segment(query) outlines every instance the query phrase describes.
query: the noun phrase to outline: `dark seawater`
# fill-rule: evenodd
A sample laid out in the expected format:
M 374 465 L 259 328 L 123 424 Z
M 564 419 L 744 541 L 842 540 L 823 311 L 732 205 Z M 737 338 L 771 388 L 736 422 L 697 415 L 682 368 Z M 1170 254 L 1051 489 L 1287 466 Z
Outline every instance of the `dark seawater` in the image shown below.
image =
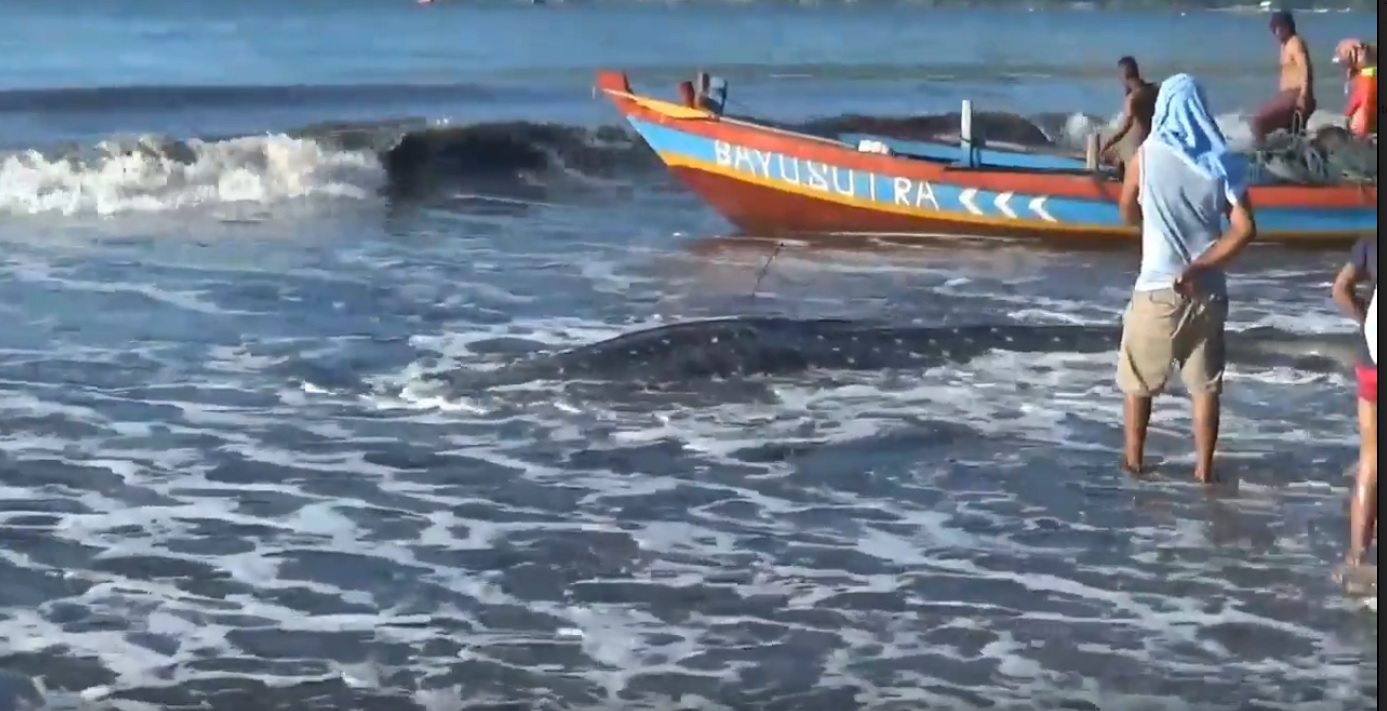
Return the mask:
M 1367 709 L 1377 707 L 1376 607 L 1346 599 L 1328 576 L 1344 545 L 1346 469 L 1357 454 L 1351 378 L 1336 345 L 1350 329 L 1327 297 L 1341 255 L 1256 248 L 1237 263 L 1233 319 L 1261 355 L 1234 363 L 1226 396 L 1222 472 L 1238 484 L 1208 491 L 1189 483 L 1188 417 L 1180 397 L 1160 399 L 1150 448 L 1165 478 L 1138 484 L 1115 469 L 1121 417 L 1111 349 L 1091 340 L 1025 351 L 916 342 L 918 359 L 847 368 L 836 356 L 766 375 L 574 380 L 550 371 L 497 388 L 474 387 L 518 359 L 701 316 L 841 318 L 897 330 L 981 325 L 1114 328 L 1137 265 L 1134 251 L 1065 253 L 1012 244 L 771 243 L 740 235 L 675 183 L 589 88 L 595 68 L 619 67 L 663 93 L 701 68 L 730 78 L 734 109 L 792 122 L 949 113 L 962 100 L 1027 117 L 1042 139 L 1071 143 L 1118 108 L 1115 58 L 1134 53 L 1153 76 L 1188 70 L 1203 79 L 1231 136 L 1273 84 L 1274 47 L 1256 8 L 1153 10 L 1103 3 L 993 6 L 556 3 L 252 2 L 0 3 L 0 318 L 0 668 L 0 709 L 565 709 L 911 711 L 922 709 Z M 1337 104 L 1328 54 L 1341 36 L 1376 37 L 1375 5 L 1342 3 L 1298 16 Z M 704 365 L 727 344 L 708 341 L 667 355 Z

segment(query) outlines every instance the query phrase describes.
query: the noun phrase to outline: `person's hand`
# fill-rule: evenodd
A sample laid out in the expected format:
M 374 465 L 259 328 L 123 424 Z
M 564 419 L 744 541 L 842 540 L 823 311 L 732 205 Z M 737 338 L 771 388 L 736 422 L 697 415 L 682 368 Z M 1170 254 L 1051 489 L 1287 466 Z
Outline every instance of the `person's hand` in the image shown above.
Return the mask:
M 1193 298 L 1196 293 L 1196 283 L 1198 275 L 1203 269 L 1196 265 L 1189 265 L 1176 280 L 1174 286 L 1175 291 L 1186 298 Z
M 1296 99 L 1295 106 L 1296 110 L 1304 115 L 1308 106 L 1308 96 L 1303 94 L 1299 94 Z

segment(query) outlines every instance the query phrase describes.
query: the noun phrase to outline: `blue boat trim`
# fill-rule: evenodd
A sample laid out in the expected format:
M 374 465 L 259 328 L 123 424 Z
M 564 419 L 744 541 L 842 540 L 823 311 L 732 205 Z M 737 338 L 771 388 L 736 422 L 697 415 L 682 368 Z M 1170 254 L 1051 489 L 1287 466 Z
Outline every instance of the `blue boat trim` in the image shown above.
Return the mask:
M 693 134 L 671 126 L 630 118 L 630 123 L 654 151 L 712 171 L 737 176 L 803 193 L 808 186 L 825 195 L 824 199 L 899 212 L 904 209 L 924 215 L 953 215 L 985 220 L 1012 221 L 1041 225 L 1058 223 L 1079 228 L 1118 228 L 1124 226 L 1113 201 L 1002 192 L 968 188 L 937 181 L 925 181 L 884 173 L 873 173 L 820 163 L 777 152 L 765 151 Z M 1264 232 L 1293 233 L 1375 231 L 1377 212 L 1375 204 L 1356 208 L 1258 207 L 1258 224 Z

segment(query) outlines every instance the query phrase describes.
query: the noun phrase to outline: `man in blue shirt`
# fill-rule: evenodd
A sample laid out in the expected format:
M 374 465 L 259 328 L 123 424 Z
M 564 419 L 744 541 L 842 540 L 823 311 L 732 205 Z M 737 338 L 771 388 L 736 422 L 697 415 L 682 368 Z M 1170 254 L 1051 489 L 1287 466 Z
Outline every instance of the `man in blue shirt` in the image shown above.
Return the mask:
M 1224 337 L 1228 305 L 1224 266 L 1256 236 L 1255 214 L 1247 194 L 1247 165 L 1245 157 L 1229 150 L 1200 85 L 1189 75 L 1179 74 L 1164 80 L 1157 95 L 1151 134 L 1137 150 L 1126 170 L 1118 208 L 1125 221 L 1141 228 L 1142 262 L 1124 318 L 1116 380 L 1124 395 L 1124 444 L 1121 466 L 1132 474 L 1144 474 L 1144 451 L 1154 396 L 1164 391 L 1173 363 L 1179 366 L 1182 381 L 1191 396 L 1196 456 L 1194 477 L 1202 483 L 1212 483 L 1224 369 Z

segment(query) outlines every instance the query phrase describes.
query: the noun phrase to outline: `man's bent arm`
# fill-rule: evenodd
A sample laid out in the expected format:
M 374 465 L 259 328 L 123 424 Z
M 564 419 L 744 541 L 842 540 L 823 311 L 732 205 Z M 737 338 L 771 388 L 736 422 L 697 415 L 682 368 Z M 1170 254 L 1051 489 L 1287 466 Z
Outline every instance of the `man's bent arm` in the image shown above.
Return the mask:
M 1363 106 L 1363 97 L 1356 92 L 1351 95 L 1345 110 L 1345 116 L 1352 120 Z
M 1101 153 L 1105 153 L 1123 139 L 1131 130 L 1135 122 L 1135 117 L 1133 109 L 1133 101 L 1130 94 L 1124 102 L 1122 117 L 1116 130 L 1104 143 L 1100 150 Z
M 1355 286 L 1363 279 L 1356 264 L 1351 262 L 1345 264 L 1338 273 L 1333 284 L 1331 291 L 1333 299 L 1338 306 L 1354 319 L 1357 324 L 1362 325 L 1366 316 L 1366 305 L 1363 299 L 1356 294 Z
M 1230 223 L 1217 242 L 1196 259 L 1190 266 L 1195 269 L 1208 269 L 1221 267 L 1235 256 L 1256 237 L 1257 229 L 1253 208 L 1248 195 L 1242 194 L 1237 201 L 1228 201 L 1227 215 Z
M 1361 109 L 1370 108 L 1366 106 L 1366 97 L 1360 87 L 1356 77 L 1351 86 L 1351 91 L 1348 103 L 1345 110 L 1345 115 L 1351 122 Z

